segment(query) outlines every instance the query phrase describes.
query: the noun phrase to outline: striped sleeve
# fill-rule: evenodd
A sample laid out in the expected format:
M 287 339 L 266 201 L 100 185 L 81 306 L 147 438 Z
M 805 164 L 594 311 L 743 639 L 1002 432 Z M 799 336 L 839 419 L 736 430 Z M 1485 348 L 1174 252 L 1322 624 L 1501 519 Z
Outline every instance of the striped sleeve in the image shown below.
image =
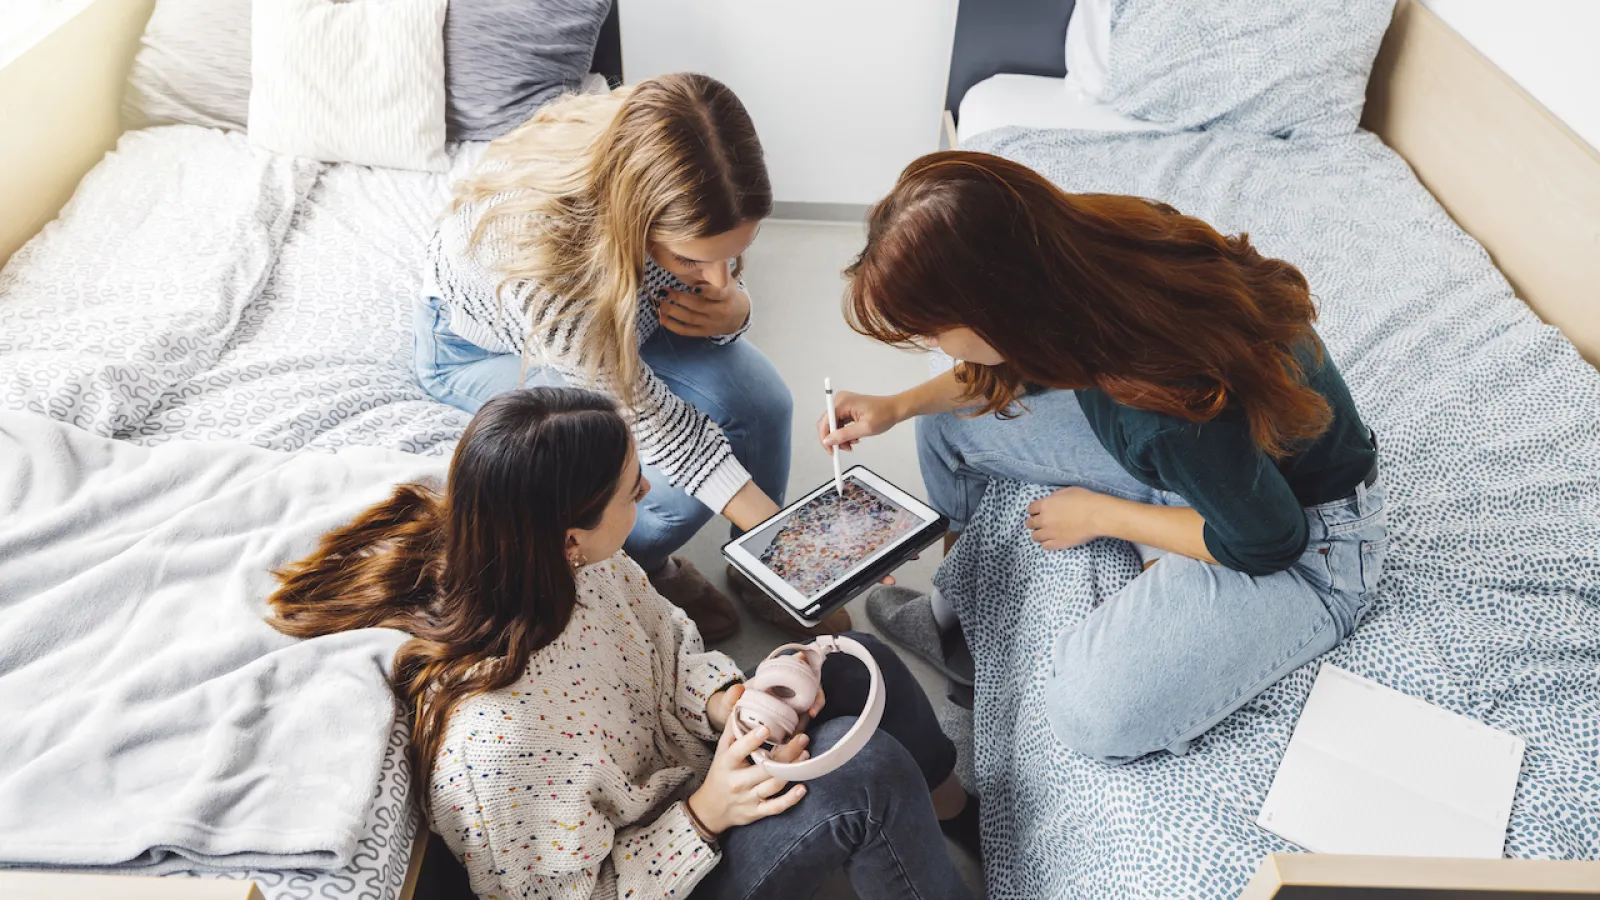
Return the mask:
M 641 462 L 663 472 L 671 482 L 719 514 L 751 476 L 734 455 L 725 435 L 714 421 L 675 393 L 646 365 L 640 366 L 633 393 L 635 404 L 632 427 Z M 534 319 L 531 334 L 537 346 L 533 349 L 570 384 L 593 388 L 616 398 L 620 393 L 609 372 L 593 371 L 581 362 L 579 349 L 593 318 L 581 310 L 572 313 L 572 302 L 547 298 L 533 303 Z

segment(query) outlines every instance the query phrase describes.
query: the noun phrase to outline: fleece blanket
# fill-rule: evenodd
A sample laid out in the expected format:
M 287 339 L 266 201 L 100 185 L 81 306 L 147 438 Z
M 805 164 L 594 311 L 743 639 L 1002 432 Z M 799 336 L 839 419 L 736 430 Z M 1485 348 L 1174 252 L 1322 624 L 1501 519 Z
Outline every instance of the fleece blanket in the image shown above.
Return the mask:
M 35 414 L 0 411 L 0 710 L 0 865 L 84 867 L 149 874 L 210 869 L 335 869 L 351 865 L 392 735 L 396 708 L 385 676 L 404 634 L 374 629 L 302 641 L 280 635 L 263 621 L 274 568 L 309 551 L 318 536 L 385 496 L 396 481 L 441 477 L 440 462 L 377 450 L 291 455 L 231 444 L 175 442 L 148 449 L 100 437 Z
M 1328 140 L 1283 140 L 1222 132 L 1138 136 L 1006 129 L 978 136 L 969 146 L 1026 163 L 1070 191 L 1133 194 L 1162 200 L 1227 232 L 1247 232 L 1263 253 L 1289 260 L 1304 270 L 1320 305 L 1319 329 L 1380 441 L 1393 536 L 1379 597 L 1364 625 L 1325 658 L 1371 679 L 1527 739 L 1527 753 L 1505 844 L 1510 857 L 1600 858 L 1600 375 L 1518 301 L 1482 249 L 1456 226 L 1398 158 L 1369 133 Z M 1023 511 L 1045 488 L 996 483 L 936 582 L 957 608 L 977 659 L 975 769 L 984 800 L 985 860 L 991 898 L 1233 898 L 1266 854 L 1295 848 L 1253 825 L 1317 668 L 1299 670 L 1215 728 L 1185 757 L 1159 754 L 1116 768 L 1073 755 L 1054 741 L 1044 718 L 1043 683 L 1054 638 L 1137 574 L 1137 556 L 1121 542 L 1101 541 L 1070 551 L 1044 553 L 1027 538 Z

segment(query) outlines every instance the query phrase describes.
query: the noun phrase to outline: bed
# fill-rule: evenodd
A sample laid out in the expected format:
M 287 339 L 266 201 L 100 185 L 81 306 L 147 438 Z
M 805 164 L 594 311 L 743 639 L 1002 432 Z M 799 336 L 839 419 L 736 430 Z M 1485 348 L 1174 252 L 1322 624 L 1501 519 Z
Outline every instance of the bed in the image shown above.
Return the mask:
M 1160 199 L 1229 231 L 1248 231 L 1262 252 L 1292 260 L 1306 272 L 1320 304 L 1319 328 L 1380 441 L 1394 537 L 1378 600 L 1359 630 L 1324 659 L 1523 737 L 1530 743 L 1504 850 L 1510 858 L 1600 859 L 1600 427 L 1600 376 L 1579 350 L 1596 359 L 1593 241 L 1600 218 L 1600 158 L 1485 62 L 1424 7 L 1399 5 L 1369 88 L 1365 131 L 1339 138 L 1292 140 L 1223 131 L 1160 133 L 1083 98 L 1064 75 L 1033 58 L 995 58 L 993 36 L 958 35 L 952 78 L 965 78 L 955 126 L 962 146 L 1026 163 L 1070 191 L 1125 193 Z M 1236 897 L 1264 857 L 1296 848 L 1253 824 L 1315 674 L 1315 663 L 1299 670 L 1222 723 L 1187 757 L 1156 754 L 1124 767 L 1105 767 L 1062 750 L 1044 725 L 1043 682 L 1055 636 L 1137 574 L 1140 560 L 1127 545 L 1104 541 L 1056 555 L 1037 550 L 1020 526 L 1026 506 L 1048 490 L 1020 483 L 998 483 L 935 580 L 960 612 L 977 664 L 975 770 L 985 805 L 985 861 L 990 897 Z M 1065 12 L 1042 23 L 1034 6 L 1002 3 L 1008 27 L 1053 32 L 1058 57 Z M 1561 271 L 1533 274 L 1529 251 Z M 1530 171 L 1528 159 L 1550 160 L 1550 169 Z
M 8 212 L 0 236 L 0 339 L 0 410 L 39 413 L 97 436 L 151 448 L 177 441 L 228 441 L 274 451 L 328 453 L 369 447 L 444 461 L 469 417 L 431 399 L 417 386 L 411 367 L 412 310 L 427 240 L 457 178 L 473 165 L 484 144 L 451 144 L 448 172 L 429 173 L 315 162 L 259 152 L 240 132 L 178 124 L 123 132 L 117 114 L 129 62 L 152 4 L 94 0 L 61 5 L 61 23 L 43 40 L 0 68 L 0 112 L 37 124 L 34 142 L 4 141 Z M 426 840 L 405 760 L 408 728 L 397 718 L 384 741 L 386 749 L 351 864 L 341 869 L 193 871 L 197 878 L 253 881 L 267 899 L 407 900 L 418 888 Z M 621 81 L 615 7 L 601 33 L 587 90 Z

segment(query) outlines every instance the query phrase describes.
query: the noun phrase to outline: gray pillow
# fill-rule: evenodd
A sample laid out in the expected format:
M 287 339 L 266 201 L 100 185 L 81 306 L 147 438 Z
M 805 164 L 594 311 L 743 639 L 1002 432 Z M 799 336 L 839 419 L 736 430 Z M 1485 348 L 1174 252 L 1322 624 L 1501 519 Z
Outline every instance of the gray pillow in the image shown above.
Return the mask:
M 1109 70 L 1103 100 L 1130 116 L 1189 129 L 1219 128 L 1280 136 L 1332 136 L 1349 134 L 1358 127 L 1372 64 L 1391 18 L 1394 0 L 1116 0 L 1112 12 Z
M 166 124 L 192 124 L 234 130 L 246 129 L 251 82 L 250 26 L 251 0 L 158 0 L 143 34 L 123 99 L 123 119 L 129 129 Z
M 531 117 L 538 108 L 563 93 L 578 90 L 591 65 L 600 31 L 611 5 L 611 0 L 450 0 L 445 21 L 446 116 L 450 140 L 489 140 L 504 134 Z

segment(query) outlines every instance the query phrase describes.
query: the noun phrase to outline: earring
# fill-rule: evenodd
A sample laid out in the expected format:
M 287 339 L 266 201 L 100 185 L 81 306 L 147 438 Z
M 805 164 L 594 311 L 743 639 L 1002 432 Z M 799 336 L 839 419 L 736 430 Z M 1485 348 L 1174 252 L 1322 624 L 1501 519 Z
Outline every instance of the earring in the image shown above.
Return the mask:
M 573 570 L 576 571 L 588 565 L 589 563 L 586 557 L 580 550 L 576 553 L 575 557 L 569 557 L 569 562 Z

